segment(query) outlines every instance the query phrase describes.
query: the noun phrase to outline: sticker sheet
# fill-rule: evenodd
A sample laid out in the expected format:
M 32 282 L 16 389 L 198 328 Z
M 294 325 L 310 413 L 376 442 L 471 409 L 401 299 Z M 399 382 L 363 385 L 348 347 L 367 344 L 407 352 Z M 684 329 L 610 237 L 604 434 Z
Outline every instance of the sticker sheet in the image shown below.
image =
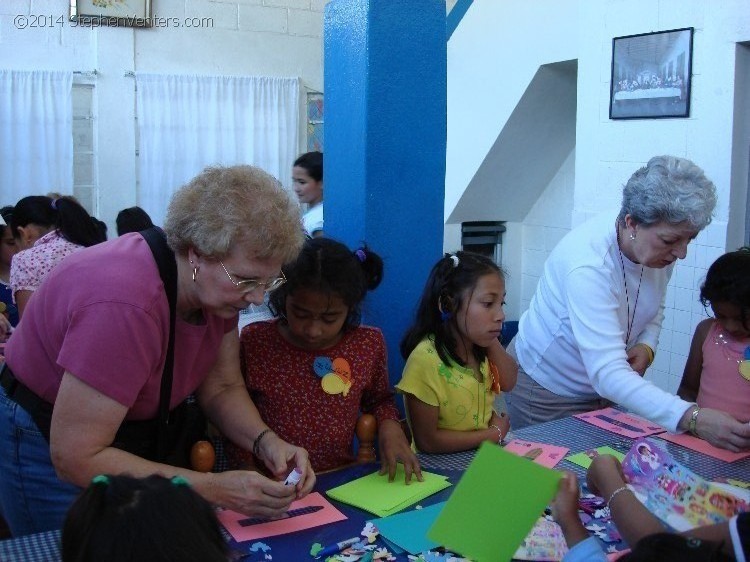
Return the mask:
M 636 441 L 626 455 L 623 464 L 623 471 L 629 483 L 638 497 L 650 511 L 676 530 L 681 531 L 700 526 L 723 522 L 739 512 L 749 510 L 748 496 L 742 490 L 707 481 L 676 461 L 663 446 L 660 442 L 653 439 L 641 439 Z

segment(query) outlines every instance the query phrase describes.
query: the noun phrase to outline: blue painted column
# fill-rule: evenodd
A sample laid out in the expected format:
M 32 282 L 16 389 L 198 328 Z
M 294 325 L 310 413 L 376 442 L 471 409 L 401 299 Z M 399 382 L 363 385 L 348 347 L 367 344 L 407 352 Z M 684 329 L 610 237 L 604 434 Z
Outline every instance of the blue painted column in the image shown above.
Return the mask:
M 325 233 L 353 248 L 365 242 L 385 259 L 385 274 L 381 286 L 368 297 L 363 308 L 364 323 L 380 327 L 385 334 L 389 355 L 389 371 L 392 384 L 399 381 L 404 363 L 399 351 L 399 343 L 411 321 L 429 271 L 441 255 L 443 246 L 446 126 L 446 28 L 444 0 L 334 0 L 325 7 L 324 47 L 325 107 Z

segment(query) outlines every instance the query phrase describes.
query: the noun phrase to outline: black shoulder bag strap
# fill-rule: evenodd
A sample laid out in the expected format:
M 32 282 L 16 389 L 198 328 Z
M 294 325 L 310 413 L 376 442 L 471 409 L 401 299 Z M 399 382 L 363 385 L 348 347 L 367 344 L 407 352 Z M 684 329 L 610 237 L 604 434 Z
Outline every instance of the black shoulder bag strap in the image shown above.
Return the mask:
M 150 247 L 159 270 L 160 276 L 163 282 L 169 306 L 170 316 L 169 338 L 166 357 L 161 381 L 158 419 L 157 454 L 159 459 L 163 459 L 166 455 L 165 430 L 170 420 L 170 413 L 169 409 L 171 397 L 173 374 L 177 284 L 177 267 L 174 253 L 167 244 L 164 233 L 155 226 L 140 232 Z

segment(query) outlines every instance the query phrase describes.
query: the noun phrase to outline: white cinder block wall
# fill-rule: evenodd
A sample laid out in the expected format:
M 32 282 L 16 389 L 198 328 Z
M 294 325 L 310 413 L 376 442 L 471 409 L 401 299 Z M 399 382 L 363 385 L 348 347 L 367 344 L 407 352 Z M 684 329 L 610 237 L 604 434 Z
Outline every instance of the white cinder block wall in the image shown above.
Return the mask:
M 526 68 L 536 51 L 549 58 L 540 64 L 555 62 L 547 39 L 564 27 L 568 34 L 560 47 L 567 53 L 574 44 L 578 65 L 577 92 L 576 147 L 521 223 L 509 223 L 503 254 L 512 276 L 508 286 L 508 319 L 517 320 L 528 307 L 545 259 L 555 242 L 570 228 L 606 208 L 619 208 L 622 186 L 629 176 L 655 154 L 670 154 L 690 158 L 703 168 L 718 188 L 719 201 L 714 221 L 691 245 L 687 257 L 676 267 L 666 298 L 665 320 L 654 364 L 646 376 L 668 391 L 677 390 L 696 323 L 705 316 L 698 299 L 698 289 L 709 264 L 728 249 L 734 249 L 741 238 L 747 199 L 750 98 L 748 42 L 750 38 L 750 7 L 747 0 L 634 0 L 569 1 L 565 3 L 569 20 L 561 17 L 541 19 L 524 11 L 522 1 L 495 3 L 490 0 L 476 0 L 462 23 L 472 23 L 471 10 L 478 9 L 483 15 L 475 30 L 457 30 L 449 43 L 449 122 L 448 163 L 462 162 L 475 169 L 452 170 L 446 180 L 446 217 L 461 194 L 461 178 L 470 178 L 505 123 L 493 121 L 494 116 L 511 112 L 513 107 L 503 107 L 503 96 L 493 96 L 499 108 L 484 107 L 476 116 L 471 115 L 473 105 L 457 100 L 456 89 L 481 87 L 482 82 L 493 88 L 497 74 L 513 89 L 526 87 L 513 82 L 533 74 L 536 68 Z M 688 119 L 612 120 L 608 119 L 612 37 L 694 26 L 691 115 Z M 476 40 L 492 43 L 482 66 L 475 59 L 470 67 L 481 74 L 474 84 L 462 69 L 451 75 L 451 69 L 460 64 L 460 54 L 471 46 L 459 31 Z M 532 23 L 541 27 L 532 40 L 519 43 L 518 37 L 497 30 L 506 26 L 508 13 L 514 14 L 514 27 L 522 30 Z M 561 1 L 538 0 L 535 10 L 561 10 Z M 519 53 L 517 68 L 504 63 L 499 53 Z M 486 137 L 486 127 L 496 128 L 486 146 L 477 146 L 477 140 Z M 454 108 L 461 116 L 461 122 L 451 127 Z M 463 158 L 462 150 L 473 150 L 474 158 Z M 730 222 L 730 195 L 735 216 Z M 482 31 L 491 27 L 494 31 L 483 36 Z M 455 243 L 455 234 L 445 241 Z M 500 209 L 496 220 L 504 220 Z M 553 28 L 549 35 L 544 26 Z M 497 44 L 508 38 L 508 44 Z
M 180 74 L 300 77 L 303 89 L 323 91 L 323 68 L 322 35 L 324 0 L 152 0 L 154 18 L 175 18 L 182 23 L 188 18 L 205 19 L 199 28 L 172 25 L 142 29 L 109 27 L 96 29 L 75 27 L 68 20 L 69 0 L 1 0 L 0 5 L 0 67 L 5 69 L 95 71 L 94 88 L 95 199 L 92 211 L 112 227 L 116 213 L 121 209 L 136 204 L 136 171 L 135 80 L 127 72 L 147 72 Z M 16 18 L 20 16 L 45 16 L 45 26 L 20 29 Z M 305 120 L 300 118 L 300 151 L 305 146 Z M 300 116 L 304 116 L 304 99 L 300 99 Z

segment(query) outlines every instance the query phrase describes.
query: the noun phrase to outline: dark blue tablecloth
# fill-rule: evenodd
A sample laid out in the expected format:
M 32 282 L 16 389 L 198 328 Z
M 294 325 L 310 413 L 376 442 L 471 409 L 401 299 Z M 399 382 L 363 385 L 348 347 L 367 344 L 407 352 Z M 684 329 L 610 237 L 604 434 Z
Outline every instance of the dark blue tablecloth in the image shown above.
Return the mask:
M 312 544 L 316 542 L 327 545 L 359 534 L 367 520 L 375 518 L 371 513 L 337 502 L 332 502 L 349 518 L 344 521 L 283 536 L 267 538 L 262 541 L 272 549 L 268 552 L 274 561 L 291 562 L 310 560 L 309 551 Z M 630 448 L 633 441 L 573 418 L 566 418 L 515 431 L 511 437 L 569 447 L 572 453 L 607 445 L 624 453 Z M 59 562 L 59 530 L 0 542 L 0 562 Z M 746 481 L 750 472 L 750 458 L 732 463 L 725 463 L 713 458 L 668 442 L 667 447 L 676 460 L 707 479 L 732 478 Z M 474 456 L 474 451 L 445 455 L 420 455 L 421 466 L 426 470 L 447 476 L 450 482 L 455 484 Z M 377 470 L 380 466 L 372 464 L 356 466 L 318 476 L 316 490 L 321 492 Z M 230 540 L 230 545 L 235 551 L 247 555 L 242 562 L 253 562 L 265 560 L 263 552 L 250 553 L 251 543 L 237 544 Z M 454 488 L 452 486 L 418 503 L 424 506 L 446 500 Z M 556 468 L 574 471 L 581 478 L 585 478 L 585 469 L 563 460 Z M 398 561 L 407 561 L 406 555 L 400 555 Z

